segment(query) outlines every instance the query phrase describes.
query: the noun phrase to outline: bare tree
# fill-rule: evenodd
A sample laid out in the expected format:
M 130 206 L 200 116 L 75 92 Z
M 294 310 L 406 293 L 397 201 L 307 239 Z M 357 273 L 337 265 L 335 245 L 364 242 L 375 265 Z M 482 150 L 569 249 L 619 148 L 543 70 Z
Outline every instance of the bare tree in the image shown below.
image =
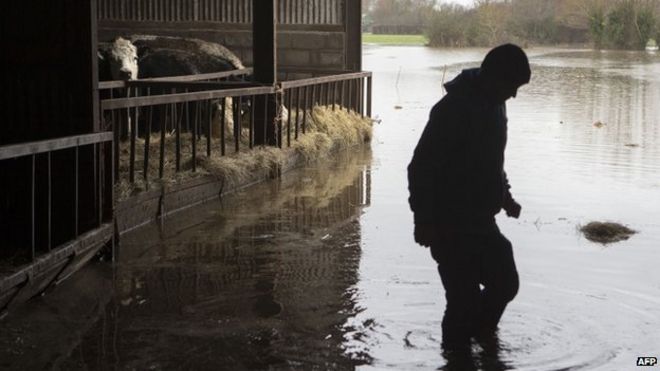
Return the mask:
M 479 24 L 483 30 L 480 34 L 484 37 L 487 45 L 493 45 L 507 40 L 507 26 L 511 16 L 511 6 L 510 1 L 506 0 L 497 1 L 495 0 L 477 0 L 475 2 Z

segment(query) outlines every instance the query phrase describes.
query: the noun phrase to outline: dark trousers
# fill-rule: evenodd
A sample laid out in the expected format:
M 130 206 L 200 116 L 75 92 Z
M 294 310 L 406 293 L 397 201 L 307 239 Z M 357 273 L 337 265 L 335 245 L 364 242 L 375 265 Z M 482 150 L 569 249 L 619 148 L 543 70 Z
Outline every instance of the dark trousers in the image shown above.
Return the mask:
M 494 231 L 475 234 L 457 233 L 443 239 L 431 247 L 432 256 L 438 264 L 438 269 L 445 290 L 447 305 L 442 323 L 443 339 L 443 346 L 447 349 L 469 346 L 471 336 L 492 335 L 495 331 L 506 306 L 518 293 L 519 281 L 512 250 L 512 245 L 495 227 Z

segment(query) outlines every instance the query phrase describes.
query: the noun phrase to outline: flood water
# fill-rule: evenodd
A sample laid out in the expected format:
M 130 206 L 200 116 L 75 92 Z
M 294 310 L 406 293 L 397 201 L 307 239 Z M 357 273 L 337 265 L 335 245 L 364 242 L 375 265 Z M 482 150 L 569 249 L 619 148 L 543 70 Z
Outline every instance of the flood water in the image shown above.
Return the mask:
M 428 250 L 414 244 L 412 215 L 407 206 L 406 168 L 432 105 L 443 95 L 441 84 L 482 59 L 486 49 L 437 50 L 421 47 L 364 47 L 363 68 L 374 72 L 374 113 L 378 117 L 371 149 L 350 151 L 333 159 L 288 173 L 280 180 L 269 182 L 169 218 L 163 225 L 144 228 L 122 238 L 116 267 L 91 266 L 68 284 L 82 286 L 100 282 L 88 296 L 99 297 L 92 309 L 66 327 L 72 334 L 63 350 L 41 358 L 62 369 L 175 370 L 308 369 L 413 370 L 452 369 L 440 352 L 440 324 L 445 303 L 441 284 Z M 474 367 L 456 366 L 460 370 L 621 370 L 635 368 L 637 356 L 660 356 L 660 167 L 660 54 L 555 50 L 530 50 L 533 78 L 508 105 L 509 131 L 506 165 L 514 196 L 524 207 L 519 221 L 497 217 L 502 231 L 512 241 L 522 284 L 519 294 L 506 311 L 500 326 L 501 350 L 489 353 L 475 347 Z M 640 232 L 628 240 L 605 246 L 586 241 L 577 229 L 592 220 L 621 222 Z M 38 348 L 38 341 L 17 330 L 22 335 L 22 347 L 6 343 L 4 350 L 34 360 L 24 348 Z
M 518 98 L 508 101 L 509 139 L 506 155 L 506 167 L 514 195 L 524 208 L 520 220 L 497 217 L 502 231 L 513 243 L 521 280 L 520 292 L 503 317 L 500 328 L 502 347 L 498 362 L 492 362 L 484 369 L 551 370 L 619 370 L 635 368 L 636 357 L 645 354 L 660 355 L 660 271 L 656 268 L 660 257 L 660 68 L 660 55 L 632 52 L 609 52 L 530 50 L 533 80 L 519 91 Z M 365 310 L 353 319 L 358 322 L 371 317 L 378 324 L 360 345 L 375 359 L 366 369 L 430 369 L 442 366 L 445 361 L 439 354 L 440 324 L 444 303 L 441 285 L 427 250 L 412 243 L 412 216 L 406 209 L 405 168 L 427 118 L 429 108 L 442 94 L 441 83 L 454 77 L 461 69 L 477 65 L 487 50 L 436 50 L 424 48 L 373 47 L 365 49 L 365 69 L 374 71 L 376 110 L 383 122 L 377 126 L 373 149 L 371 205 L 361 218 L 362 244 L 358 301 Z M 583 239 L 577 228 L 593 220 L 617 221 L 640 232 L 629 240 L 606 247 Z M 598 129 L 593 124 L 598 121 L 606 124 Z

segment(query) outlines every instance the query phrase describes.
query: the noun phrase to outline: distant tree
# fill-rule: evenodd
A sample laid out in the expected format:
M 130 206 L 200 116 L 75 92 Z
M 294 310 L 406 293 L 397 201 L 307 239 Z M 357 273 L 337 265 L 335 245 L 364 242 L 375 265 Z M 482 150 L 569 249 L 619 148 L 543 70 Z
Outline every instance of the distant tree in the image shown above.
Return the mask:
M 523 44 L 532 43 L 544 44 L 585 42 L 590 37 L 596 48 L 610 48 L 639 49 L 644 47 L 650 38 L 660 39 L 660 0 L 475 0 L 475 9 L 466 9 L 461 7 L 442 5 L 431 12 L 433 14 L 426 29 L 431 45 L 475 45 L 490 46 L 503 42 L 511 41 Z
M 610 11 L 607 15 L 606 28 L 606 36 L 611 47 L 623 49 L 629 47 L 637 37 L 637 33 L 635 29 L 635 22 L 636 18 L 634 2 L 630 0 L 625 0 L 617 3 Z
M 601 4 L 595 2 L 587 9 L 588 17 L 588 21 L 589 31 L 595 46 L 598 49 L 602 48 L 606 39 L 605 31 L 606 29 L 606 12 L 604 6 Z
M 656 9 L 653 2 L 645 0 L 620 0 L 609 4 L 610 6 L 606 16 L 604 29 L 605 43 L 607 47 L 622 49 L 643 49 L 649 39 L 657 35 L 657 20 Z
M 375 24 L 400 25 L 413 25 L 420 26 L 425 24 L 430 14 L 436 3 L 436 0 L 375 0 L 371 9 L 371 16 Z
M 557 42 L 556 38 L 557 34 L 557 25 L 555 18 L 557 2 L 541 0 L 514 0 L 511 4 L 511 16 L 509 22 L 508 29 L 509 33 L 517 39 L 524 42 L 529 41 L 543 44 Z
M 443 46 L 458 47 L 476 45 L 475 39 L 477 31 L 476 22 L 475 11 L 456 4 L 446 4 L 441 5 L 431 12 L 431 15 L 425 31 L 431 46 Z
M 362 8 L 362 13 L 363 15 L 369 13 L 371 10 L 375 2 L 375 0 L 362 0 L 361 6 Z
M 643 49 L 646 45 L 649 39 L 657 37 L 656 17 L 653 8 L 646 4 L 642 4 L 637 12 L 635 20 L 635 28 L 637 32 L 637 40 L 636 45 L 639 49 Z
M 509 1 L 481 0 L 475 0 L 480 31 L 479 33 L 480 43 L 486 45 L 494 45 L 508 40 L 508 36 L 507 29 L 511 14 L 511 7 Z

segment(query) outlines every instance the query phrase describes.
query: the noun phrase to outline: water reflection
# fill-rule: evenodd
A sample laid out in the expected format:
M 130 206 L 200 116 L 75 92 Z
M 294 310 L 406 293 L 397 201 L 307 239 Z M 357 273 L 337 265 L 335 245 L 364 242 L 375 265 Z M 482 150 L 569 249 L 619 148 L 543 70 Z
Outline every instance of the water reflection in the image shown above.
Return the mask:
M 504 371 L 514 369 L 508 362 L 504 360 L 504 355 L 507 351 L 500 342 L 499 337 L 496 335 L 487 339 L 483 339 L 475 344 L 473 351 L 468 353 L 464 352 L 443 352 L 443 357 L 446 363 L 437 370 L 443 371 Z
M 342 323 L 357 310 L 349 292 L 357 281 L 357 269 L 360 256 L 360 226 L 357 218 L 370 201 L 370 151 L 353 151 L 328 164 L 297 171 L 276 182 L 261 185 L 242 194 L 189 211 L 166 221 L 164 228 L 151 227 L 122 238 L 119 262 L 116 271 L 114 298 L 100 319 L 67 361 L 67 368 L 178 369 L 260 369 L 267 368 L 302 369 L 325 364 L 348 369 L 356 362 L 344 356 L 342 345 Z
M 514 104 L 511 112 L 526 126 L 531 126 L 524 133 L 535 131 L 540 134 L 549 131 L 557 137 L 530 138 L 537 144 L 548 142 L 561 146 L 559 164 L 572 167 L 568 173 L 580 175 L 586 181 L 595 173 L 604 173 L 618 185 L 637 185 L 650 172 L 657 172 L 660 168 L 657 159 L 660 154 L 656 144 L 660 138 L 658 128 L 659 112 L 655 102 L 660 101 L 659 70 L 647 54 L 619 52 L 583 52 L 570 54 L 559 53 L 533 59 L 535 74 L 533 81 L 525 90 L 526 96 L 518 104 Z M 545 107 L 535 111 L 533 107 Z M 602 123 L 602 128 L 593 124 Z

